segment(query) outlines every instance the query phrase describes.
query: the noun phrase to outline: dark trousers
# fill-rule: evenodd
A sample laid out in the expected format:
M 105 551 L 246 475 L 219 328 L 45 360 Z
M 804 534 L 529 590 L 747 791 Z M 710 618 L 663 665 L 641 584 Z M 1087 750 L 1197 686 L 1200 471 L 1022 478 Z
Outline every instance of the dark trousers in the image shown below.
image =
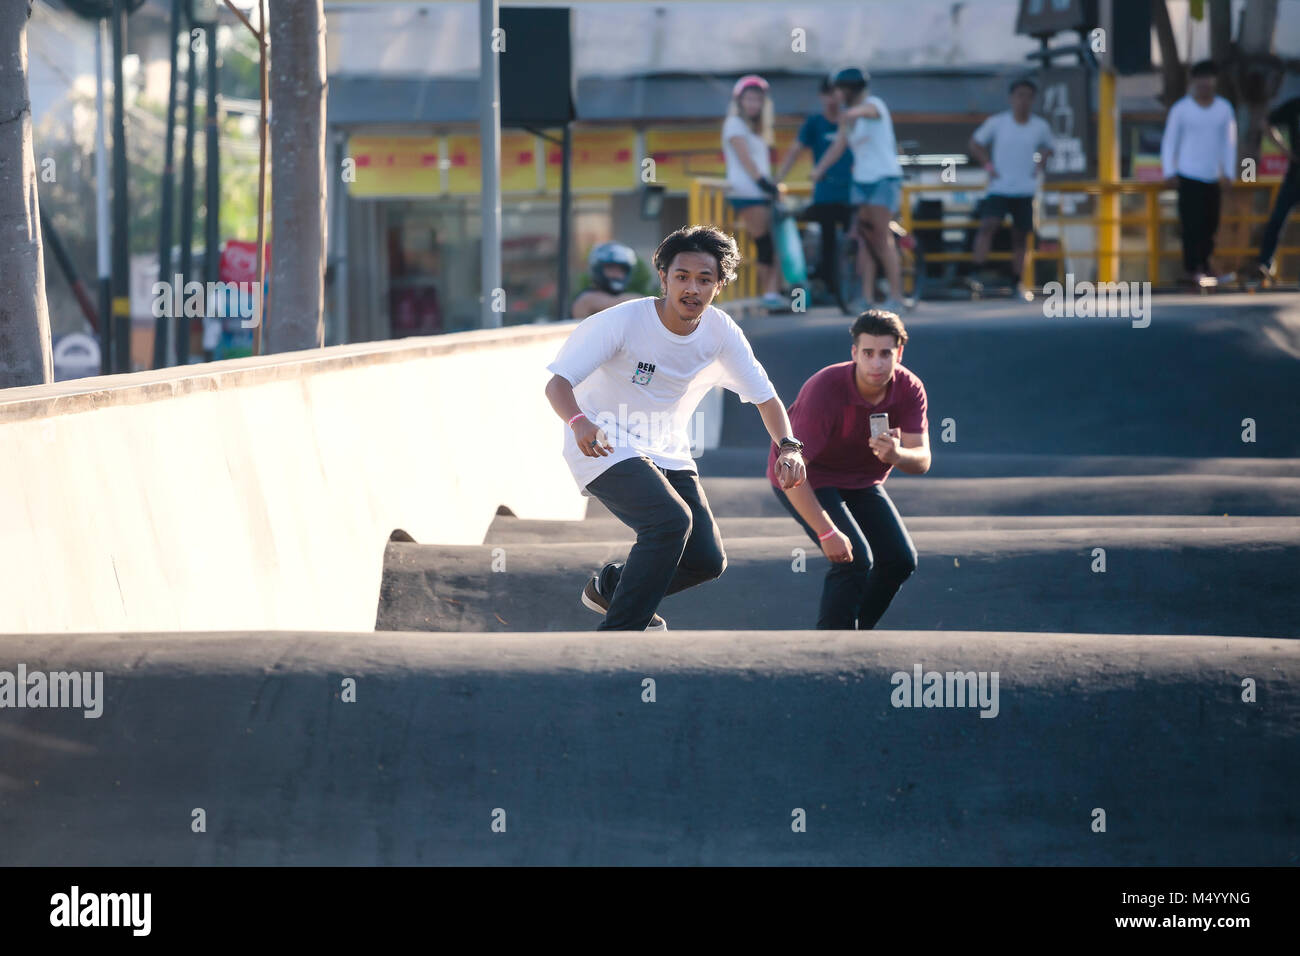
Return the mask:
M 803 214 L 803 220 L 819 223 L 821 230 L 821 247 L 817 275 L 825 284 L 828 291 L 834 292 L 838 284 L 838 267 L 837 262 L 838 234 L 847 231 L 851 223 L 852 209 L 848 203 L 816 203 L 806 208 Z
M 825 577 L 818 615 L 817 629 L 872 629 L 887 609 L 898 590 L 917 567 L 917 551 L 897 510 L 881 483 L 865 489 L 839 489 L 827 487 L 814 490 L 817 498 L 837 529 L 851 540 L 852 563 L 831 563 Z M 800 515 L 781 489 L 770 486 L 783 505 L 801 525 L 820 551 L 821 545 L 814 530 Z
M 719 577 L 727 565 L 722 540 L 697 475 L 693 471 L 663 469 L 644 456 L 616 463 L 590 482 L 586 489 L 638 535 L 625 563 L 605 566 L 599 585 L 601 593 L 610 599 L 608 611 L 598 630 L 645 630 L 665 596 Z
M 1190 274 L 1200 272 L 1208 275 L 1212 273 L 1209 262 L 1214 246 L 1214 239 L 1219 225 L 1221 191 L 1218 182 L 1210 183 L 1179 176 L 1178 181 L 1178 210 L 1182 231 L 1183 262 L 1185 271 Z
M 1275 205 L 1264 230 L 1259 253 L 1259 262 L 1268 265 L 1272 262 L 1283 229 L 1291 209 L 1300 202 L 1300 167 L 1293 163 L 1289 168 L 1279 188 Z

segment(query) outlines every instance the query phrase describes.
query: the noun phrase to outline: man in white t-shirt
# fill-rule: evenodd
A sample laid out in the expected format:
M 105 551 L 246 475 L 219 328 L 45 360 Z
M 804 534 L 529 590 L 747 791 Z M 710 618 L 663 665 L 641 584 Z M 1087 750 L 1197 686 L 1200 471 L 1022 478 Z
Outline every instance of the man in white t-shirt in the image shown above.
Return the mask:
M 666 630 L 656 610 L 665 596 L 718 577 L 727 566 L 722 541 L 698 478 L 686 428 L 702 397 L 716 384 L 733 390 L 745 402 L 755 404 L 772 439 L 780 447 L 779 470 L 784 487 L 794 487 L 806 480 L 800 442 L 793 438 L 786 411 L 738 324 L 710 303 L 723 285 L 733 280 L 740 258 L 734 239 L 711 225 L 680 228 L 662 241 L 653 258 L 665 295 L 624 302 L 586 318 L 575 328 L 547 369 L 554 373 L 545 392 L 555 412 L 567 422 L 562 451 L 582 495 L 597 497 L 611 512 L 636 532 L 637 540 L 624 563 L 607 564 L 585 584 L 582 604 L 604 616 L 600 630 Z
M 1178 210 L 1181 224 L 1185 280 L 1195 285 L 1204 284 L 1213 273 L 1209 262 L 1220 217 L 1221 185 L 1231 185 L 1236 167 L 1237 126 L 1233 109 L 1226 99 L 1216 95 L 1216 66 L 1209 60 L 1196 63 L 1190 70 L 1190 92 L 1170 108 L 1162 141 L 1161 154 L 1166 186 L 1178 189 Z
M 1012 82 L 1009 92 L 1010 109 L 988 117 L 974 133 L 968 147 L 969 153 L 989 174 L 989 186 L 978 213 L 980 225 L 975 238 L 973 252 L 974 270 L 978 274 L 988 257 L 994 235 L 1008 215 L 1012 220 L 1012 245 L 1011 268 L 1014 296 L 1031 302 L 1034 294 L 1027 288 L 1023 276 L 1029 235 L 1034 229 L 1034 200 L 1038 189 L 1039 173 L 1052 151 L 1052 129 L 1045 119 L 1031 112 L 1037 88 L 1031 79 L 1019 78 Z M 971 279 L 972 288 L 980 288 L 977 274 Z

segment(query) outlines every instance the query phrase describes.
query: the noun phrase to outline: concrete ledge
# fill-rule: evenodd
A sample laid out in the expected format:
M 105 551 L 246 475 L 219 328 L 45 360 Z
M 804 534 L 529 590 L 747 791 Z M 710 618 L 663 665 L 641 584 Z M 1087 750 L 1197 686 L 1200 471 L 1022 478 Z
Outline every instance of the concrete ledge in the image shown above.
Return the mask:
M 372 627 L 385 545 L 398 528 L 419 542 L 479 543 L 501 505 L 522 518 L 578 519 L 586 507 L 559 453 L 563 427 L 542 398 L 546 368 L 573 323 L 497 329 L 284 354 L 0 391 L 0 632 L 175 631 L 237 628 L 355 630 Z
M 1296 568 L 1300 567 L 1300 527 L 1091 527 L 1085 522 L 1070 528 L 912 530 L 919 556 L 917 570 L 902 586 L 877 628 L 886 629 L 1232 635 L 1241 637 L 1300 639 L 1300 591 L 1295 586 Z M 578 601 L 585 580 L 606 562 L 627 560 L 631 536 L 590 534 L 578 540 L 562 538 L 565 523 L 547 543 L 490 544 L 472 547 L 392 544 L 387 552 L 375 623 L 378 629 L 450 632 L 530 632 L 594 630 L 600 619 Z M 753 537 L 723 537 L 728 566 L 719 578 L 668 596 L 657 608 L 671 629 L 772 631 L 815 627 L 828 561 L 789 518 L 782 533 Z M 1106 551 L 1106 573 L 1093 573 L 1098 546 Z
M 1300 764 L 1300 645 L 1284 640 L 1060 634 L 789 632 L 604 636 L 239 633 L 141 637 L 37 635 L 0 639 L 0 669 L 105 671 L 103 715 L 85 720 L 77 710 L 26 709 L 0 711 L 0 864 L 876 864 L 1295 865 L 1300 853 L 1293 809 Z M 891 674 L 925 670 L 999 672 L 998 716 L 984 720 L 976 708 L 895 708 Z M 1242 702 L 1242 679 L 1256 680 L 1257 703 Z M 356 703 L 338 697 L 346 677 L 356 678 Z M 206 811 L 206 833 L 190 831 L 195 807 Z M 807 812 L 807 833 L 790 829 L 794 809 Z M 642 702 L 644 679 L 655 680 L 656 702 Z M 506 833 L 490 829 L 497 808 L 506 811 Z M 1095 808 L 1106 813 L 1106 833 L 1092 832 Z

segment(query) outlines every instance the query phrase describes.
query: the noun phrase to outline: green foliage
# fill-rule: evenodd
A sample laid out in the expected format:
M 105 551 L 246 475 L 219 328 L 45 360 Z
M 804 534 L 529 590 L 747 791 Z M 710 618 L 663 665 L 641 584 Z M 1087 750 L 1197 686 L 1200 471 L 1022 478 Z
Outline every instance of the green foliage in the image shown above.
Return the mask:
M 41 206 L 58 228 L 84 278 L 94 275 L 96 221 L 93 123 L 62 128 L 42 128 L 36 136 L 38 157 L 54 159 L 55 182 L 39 182 Z M 161 219 L 162 168 L 164 155 L 165 104 L 139 102 L 127 117 L 129 218 L 129 248 L 132 253 L 157 252 Z M 220 238 L 252 238 L 256 232 L 257 168 L 256 138 L 246 137 L 238 117 L 225 116 L 220 124 Z M 196 107 L 193 248 L 203 247 L 206 216 L 205 194 L 206 148 L 202 131 L 206 115 L 202 101 Z M 174 239 L 180 245 L 180 187 L 182 178 L 184 137 L 183 108 L 178 105 L 174 163 Z M 79 138 L 71 131 L 79 126 L 88 129 L 92 137 Z M 93 112 L 93 97 L 73 107 Z

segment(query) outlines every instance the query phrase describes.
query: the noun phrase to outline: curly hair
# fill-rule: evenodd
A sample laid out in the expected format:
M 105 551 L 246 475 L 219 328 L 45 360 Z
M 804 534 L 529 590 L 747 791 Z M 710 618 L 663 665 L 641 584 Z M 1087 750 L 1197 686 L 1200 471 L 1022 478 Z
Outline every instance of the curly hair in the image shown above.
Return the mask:
M 895 313 L 881 309 L 869 309 L 858 316 L 851 328 L 852 341 L 856 346 L 858 337 L 863 334 L 877 336 L 892 335 L 898 347 L 904 346 L 908 340 L 908 334 L 901 318 Z
M 664 239 L 654 253 L 653 260 L 656 270 L 662 272 L 667 270 L 676 256 L 681 253 L 698 252 L 713 256 L 718 265 L 719 286 L 724 286 L 736 278 L 736 271 L 741 259 L 734 237 L 715 226 L 698 224 L 679 228 Z

